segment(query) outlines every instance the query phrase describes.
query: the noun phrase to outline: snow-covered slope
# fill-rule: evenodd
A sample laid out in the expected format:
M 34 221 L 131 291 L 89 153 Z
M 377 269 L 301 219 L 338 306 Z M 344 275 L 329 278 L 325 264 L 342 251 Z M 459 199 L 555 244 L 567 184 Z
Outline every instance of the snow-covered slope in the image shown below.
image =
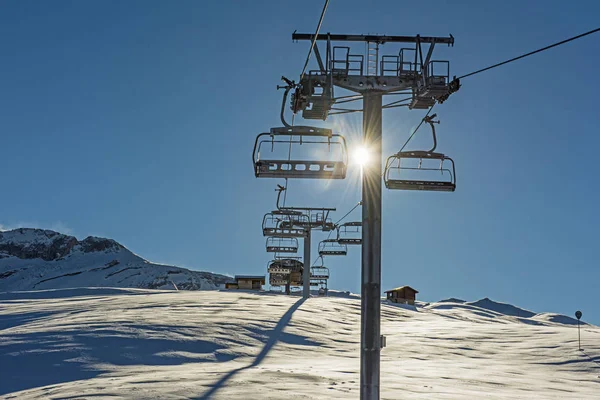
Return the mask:
M 360 300 L 354 296 L 302 299 L 280 295 L 229 291 L 176 292 L 121 289 L 81 289 L 0 294 L 0 399 L 13 399 L 357 399 L 359 395 Z M 583 352 L 577 349 L 577 327 L 561 323 L 552 316 L 517 317 L 490 310 L 484 315 L 478 314 L 485 308 L 457 303 L 436 303 L 427 308 L 408 308 L 382 303 L 382 333 L 387 336 L 387 347 L 382 350 L 381 399 L 598 399 L 600 392 L 600 327 L 582 325 L 581 333 Z M 523 321 L 539 318 L 534 325 Z
M 109 287 L 163 289 L 175 289 L 174 284 L 180 289 L 188 290 L 207 289 L 216 289 L 230 278 L 226 276 L 205 272 L 194 271 L 167 265 L 153 264 L 134 254 L 114 240 L 95 237 L 89 237 L 79 242 L 75 237 L 47 230 L 22 228 L 9 231 L 0 232 L 0 291 L 51 289 L 75 287 Z

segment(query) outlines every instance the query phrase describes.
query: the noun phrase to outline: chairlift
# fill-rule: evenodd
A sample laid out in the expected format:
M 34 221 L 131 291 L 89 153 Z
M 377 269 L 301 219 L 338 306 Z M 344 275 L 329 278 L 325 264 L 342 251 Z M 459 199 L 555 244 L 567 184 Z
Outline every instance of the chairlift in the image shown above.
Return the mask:
M 281 195 L 287 188 L 278 184 L 276 190 L 278 193 L 276 203 L 277 209 L 271 213 L 273 214 L 280 215 L 283 221 L 280 227 L 300 227 L 306 229 L 320 229 L 325 232 L 331 231 L 336 228 L 336 227 L 329 216 L 330 212 L 337 210 L 335 208 L 319 207 L 287 207 L 280 205 Z
M 310 272 L 310 286 L 314 286 L 327 287 L 327 281 L 329 278 L 329 269 L 324 266 L 324 260 L 322 256 L 320 258 L 320 265 L 315 265 L 311 267 Z
M 311 228 L 310 220 L 309 216 L 305 214 L 300 214 L 292 213 L 290 214 L 282 214 L 282 220 L 280 224 L 281 228 Z
M 269 276 L 269 284 L 272 286 L 283 286 L 291 284 L 292 273 L 300 271 L 303 267 L 303 263 L 294 258 L 277 258 L 268 262 L 267 269 Z
M 305 233 L 304 229 L 295 227 L 286 216 L 279 215 L 271 213 L 268 213 L 264 215 L 262 224 L 263 236 L 269 237 L 288 238 L 295 238 L 304 237 Z
M 262 133 L 257 136 L 253 152 L 253 161 L 255 176 L 266 178 L 302 178 L 325 179 L 344 179 L 346 175 L 348 160 L 347 148 L 345 138 L 338 134 L 333 134 L 331 129 L 302 126 L 272 128 L 269 133 Z M 326 149 L 327 155 L 314 160 L 316 154 L 323 153 L 322 149 Z M 298 155 L 300 149 L 304 154 Z
M 323 266 L 319 267 L 311 267 L 311 279 L 329 279 L 329 269 Z
M 296 253 L 298 250 L 298 242 L 297 238 L 270 237 L 268 237 L 266 241 L 266 251 L 270 253 Z
M 323 232 L 327 232 L 331 231 L 335 229 L 335 225 L 332 220 L 332 219 L 328 217 L 330 211 L 324 210 L 320 211 L 315 211 L 311 212 L 310 217 L 310 222 L 312 226 L 316 226 L 321 228 Z
M 303 263 L 299 259 L 299 257 L 278 257 L 273 260 L 269 261 L 267 268 L 268 272 L 279 273 L 283 273 L 300 272 L 303 268 Z
M 343 256 L 347 255 L 347 244 L 340 244 L 337 239 L 327 239 L 320 242 L 318 248 L 318 252 L 320 256 Z
M 388 157 L 384 172 L 384 181 L 386 188 L 394 190 L 416 190 L 433 191 L 454 192 L 456 188 L 456 174 L 454 161 L 449 157 L 441 153 L 434 152 L 437 145 L 436 134 L 434 124 L 440 121 L 433 121 L 435 114 L 424 118 L 424 122 L 429 123 L 432 129 L 433 141 L 433 148 L 428 151 L 403 151 Z M 434 179 L 436 175 L 442 177 L 439 179 Z M 419 175 L 419 179 L 415 178 Z
M 288 280 L 283 279 L 276 277 L 271 276 L 269 280 L 269 283 L 271 287 L 274 287 L 285 286 L 289 283 Z
M 358 222 L 349 222 L 342 224 L 338 227 L 338 235 L 337 239 L 338 243 L 346 245 L 362 245 L 362 222 L 356 221 Z
M 331 231 L 335 229 L 335 225 L 332 220 L 332 219 L 328 217 L 330 211 L 326 209 L 322 210 L 318 209 L 309 209 L 309 215 L 304 214 L 296 216 L 290 216 L 289 220 L 293 225 L 309 229 L 319 228 L 325 232 Z

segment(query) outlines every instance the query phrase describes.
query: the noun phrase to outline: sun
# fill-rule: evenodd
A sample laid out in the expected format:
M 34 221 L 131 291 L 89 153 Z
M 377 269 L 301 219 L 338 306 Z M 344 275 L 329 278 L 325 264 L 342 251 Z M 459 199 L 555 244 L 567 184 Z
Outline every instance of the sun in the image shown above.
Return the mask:
M 353 161 L 360 166 L 363 167 L 369 162 L 370 156 L 368 149 L 366 147 L 360 146 L 355 149 L 353 155 Z

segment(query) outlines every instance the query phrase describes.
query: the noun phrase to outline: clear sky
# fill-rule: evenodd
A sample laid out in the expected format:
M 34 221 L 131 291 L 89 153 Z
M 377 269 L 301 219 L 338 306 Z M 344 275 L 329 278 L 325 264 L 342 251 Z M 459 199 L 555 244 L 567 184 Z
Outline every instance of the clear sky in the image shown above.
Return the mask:
M 292 43 L 291 32 L 314 32 L 324 1 L 52 1 L 3 1 L 0 17 L 0 101 L 1 169 L 0 223 L 4 228 L 27 226 L 50 228 L 83 237 L 94 234 L 113 238 L 149 260 L 222 273 L 266 274 L 267 255 L 260 227 L 262 215 L 275 207 L 275 180 L 254 178 L 250 157 L 255 135 L 279 124 L 281 93 L 275 90 L 281 75 L 298 79 L 308 48 L 308 42 Z M 581 308 L 585 319 L 600 324 L 600 266 L 597 258 L 600 193 L 598 175 L 600 33 L 464 80 L 462 89 L 435 110 L 440 118 L 438 150 L 455 158 L 459 185 L 455 193 L 383 192 L 383 291 L 406 283 L 420 290 L 419 299 L 432 301 L 452 296 L 470 300 L 487 297 L 534 310 L 571 314 Z M 332 0 L 321 32 L 455 36 L 454 48 L 441 47 L 435 58 L 451 60 L 451 75 L 459 75 L 598 27 L 598 1 L 437 1 L 429 2 Z M 292 181 L 287 205 L 337 207 L 339 218 L 361 198 L 357 178 L 340 181 Z M 426 112 L 403 108 L 384 111 L 384 154 L 395 153 Z M 327 258 L 332 276 L 330 288 L 360 292 L 360 248 L 352 248 L 347 258 Z M 319 125 L 343 129 L 352 145 L 360 138 L 361 114 L 333 118 Z M 424 128 L 413 144 L 427 146 L 430 138 Z M 348 220 L 361 218 L 357 210 Z

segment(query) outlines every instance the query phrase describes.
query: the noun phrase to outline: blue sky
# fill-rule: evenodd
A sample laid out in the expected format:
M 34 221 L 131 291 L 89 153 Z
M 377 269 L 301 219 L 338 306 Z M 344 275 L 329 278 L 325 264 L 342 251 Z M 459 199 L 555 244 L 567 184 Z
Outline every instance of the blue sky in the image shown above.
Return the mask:
M 290 41 L 292 31 L 313 32 L 324 2 L 260 1 L 159 1 L 8 1 L 0 15 L 0 97 L 2 144 L 2 195 L 0 199 L 0 222 L 4 227 L 33 226 L 58 229 L 82 237 L 93 234 L 114 238 L 149 260 L 224 273 L 264 273 L 268 259 L 260 229 L 261 217 L 275 206 L 275 180 L 254 178 L 250 158 L 255 135 L 279 124 L 281 93 L 275 90 L 281 74 L 297 80 L 309 45 Z M 470 300 L 486 297 L 532 309 L 569 314 L 581 308 L 585 319 L 600 324 L 600 273 L 597 257 L 600 194 L 597 176 L 600 114 L 597 110 L 600 56 L 600 35 L 595 35 L 464 80 L 462 89 L 435 110 L 440 118 L 438 150 L 455 158 L 459 185 L 453 194 L 394 192 L 383 193 L 383 290 L 407 283 L 420 291 L 419 298 L 430 301 L 452 296 Z M 451 60 L 451 75 L 460 75 L 597 27 L 598 2 L 437 1 L 426 4 L 381 0 L 366 2 L 332 0 L 321 31 L 336 33 L 378 33 L 408 35 L 455 35 L 454 48 L 440 48 L 435 58 Z M 361 198 L 357 179 L 334 182 L 295 181 L 290 184 L 287 204 L 336 206 L 340 217 Z M 384 154 L 395 153 L 425 113 L 402 108 L 384 111 Z M 360 292 L 360 250 L 354 247 L 347 258 L 328 258 L 332 288 Z M 361 115 L 353 114 L 320 124 L 344 130 L 352 145 L 360 138 Z M 419 131 L 413 146 L 429 144 L 428 130 Z M 360 219 L 358 211 L 348 219 Z

